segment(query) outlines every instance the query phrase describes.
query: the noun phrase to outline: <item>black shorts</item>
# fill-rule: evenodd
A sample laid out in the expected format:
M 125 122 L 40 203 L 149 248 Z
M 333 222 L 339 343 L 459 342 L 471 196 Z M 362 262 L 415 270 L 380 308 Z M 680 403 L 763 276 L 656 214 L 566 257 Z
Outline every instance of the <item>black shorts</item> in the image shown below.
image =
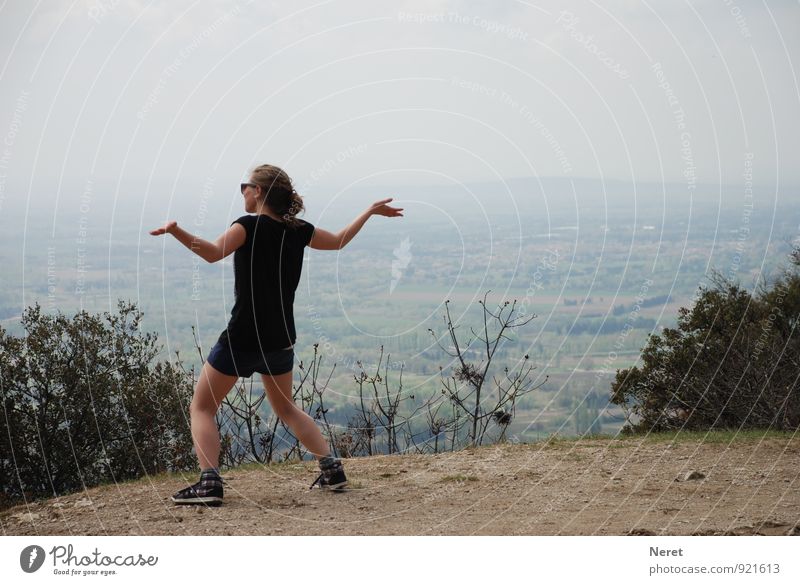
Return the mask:
M 237 351 L 233 353 L 226 342 L 218 341 L 213 347 L 206 358 L 209 364 L 220 372 L 227 375 L 235 375 L 241 377 L 249 377 L 255 372 L 270 375 L 279 375 L 292 371 L 294 363 L 294 353 L 293 348 L 264 352 L 260 351 L 250 352 Z

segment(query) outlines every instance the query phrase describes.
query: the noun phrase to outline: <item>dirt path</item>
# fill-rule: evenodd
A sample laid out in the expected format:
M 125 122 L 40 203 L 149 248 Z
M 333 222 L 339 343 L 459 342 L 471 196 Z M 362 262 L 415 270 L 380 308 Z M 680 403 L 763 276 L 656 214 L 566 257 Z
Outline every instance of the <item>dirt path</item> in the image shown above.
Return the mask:
M 499 445 L 437 455 L 378 456 L 344 461 L 353 489 L 340 494 L 307 488 L 316 476 L 312 462 L 245 468 L 226 473 L 225 504 L 220 508 L 176 507 L 169 502 L 170 495 L 187 484 L 180 476 L 165 476 L 92 489 L 80 494 L 7 510 L 0 515 L 0 526 L 4 535 L 270 535 L 318 534 L 335 535 L 459 535 L 482 534 L 500 535 L 751 534 L 800 534 L 800 439 L 737 440 L 734 444 L 598 439 L 531 445 Z M 705 477 L 686 479 L 693 470 Z

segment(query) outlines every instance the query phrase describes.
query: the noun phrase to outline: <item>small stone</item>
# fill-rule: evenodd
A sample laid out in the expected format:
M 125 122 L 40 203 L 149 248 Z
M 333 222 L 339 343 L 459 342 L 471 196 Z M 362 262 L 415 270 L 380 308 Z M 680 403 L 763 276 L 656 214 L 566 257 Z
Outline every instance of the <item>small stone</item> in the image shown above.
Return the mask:
M 75 502 L 74 507 L 78 508 L 79 507 L 90 507 L 94 504 L 93 503 L 90 499 L 86 498 L 85 498 Z
M 11 516 L 16 519 L 20 522 L 34 522 L 40 518 L 40 514 L 29 512 L 23 513 Z
M 685 476 L 683 481 L 699 480 L 703 479 L 707 476 L 701 472 L 697 471 L 689 471 Z

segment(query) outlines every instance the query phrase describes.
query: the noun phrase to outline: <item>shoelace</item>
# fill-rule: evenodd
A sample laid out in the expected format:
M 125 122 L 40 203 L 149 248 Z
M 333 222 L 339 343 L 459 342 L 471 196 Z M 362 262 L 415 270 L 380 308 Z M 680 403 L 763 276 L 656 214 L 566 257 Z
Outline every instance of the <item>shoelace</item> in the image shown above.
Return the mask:
M 199 482 L 195 484 L 187 487 L 181 490 L 177 493 L 182 496 L 184 495 L 199 496 L 200 485 Z
M 201 490 L 207 490 L 208 488 L 202 486 L 202 478 L 201 480 L 192 485 L 185 488 L 179 491 L 179 493 L 184 494 L 199 495 Z M 220 477 L 221 483 L 223 487 L 228 485 L 224 478 Z
M 311 485 L 309 489 L 311 489 L 318 483 L 328 474 L 333 474 L 336 470 L 341 468 L 341 463 L 336 460 L 328 469 L 322 470 L 320 474 L 314 481 Z
M 323 471 L 314 481 L 311 485 L 309 489 L 312 489 L 324 476 L 325 475 Z

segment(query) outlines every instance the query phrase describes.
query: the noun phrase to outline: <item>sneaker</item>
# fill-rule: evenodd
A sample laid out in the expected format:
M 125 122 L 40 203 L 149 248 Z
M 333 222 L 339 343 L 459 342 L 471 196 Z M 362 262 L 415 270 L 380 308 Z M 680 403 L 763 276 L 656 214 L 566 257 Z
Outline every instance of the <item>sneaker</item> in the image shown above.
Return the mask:
M 223 489 L 221 481 L 211 481 L 202 479 L 195 484 L 179 491 L 171 498 L 173 503 L 178 504 L 200 504 L 212 506 L 218 506 L 222 504 L 223 500 Z
M 321 473 L 311 485 L 309 489 L 313 488 L 315 485 L 319 484 L 320 488 L 329 489 L 336 491 L 343 491 L 348 483 L 340 459 L 333 459 L 330 462 L 320 463 Z

